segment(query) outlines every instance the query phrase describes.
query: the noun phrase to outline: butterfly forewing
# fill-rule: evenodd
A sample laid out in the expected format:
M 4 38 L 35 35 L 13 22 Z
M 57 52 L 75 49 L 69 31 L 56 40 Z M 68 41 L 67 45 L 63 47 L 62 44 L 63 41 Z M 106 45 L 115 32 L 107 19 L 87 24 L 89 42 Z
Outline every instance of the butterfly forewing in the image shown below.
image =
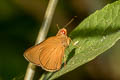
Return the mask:
M 61 66 L 63 57 L 64 55 L 64 50 L 65 48 L 62 44 L 60 40 L 61 39 L 59 39 L 55 36 L 53 37 L 51 37 L 39 44 L 27 50 L 24 54 L 24 55 L 26 58 L 26 59 L 35 64 L 42 67 L 44 69 L 48 71 L 52 71 L 50 72 L 54 71 L 59 70 Z

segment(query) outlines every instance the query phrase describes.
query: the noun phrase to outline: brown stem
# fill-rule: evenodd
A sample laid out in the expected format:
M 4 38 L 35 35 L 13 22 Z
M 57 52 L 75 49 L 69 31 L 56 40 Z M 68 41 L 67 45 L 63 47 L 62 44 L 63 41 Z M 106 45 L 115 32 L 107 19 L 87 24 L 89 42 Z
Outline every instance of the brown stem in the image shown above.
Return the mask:
M 46 10 L 43 22 L 41 26 L 41 28 L 38 35 L 35 45 L 43 41 L 46 37 L 51 23 L 55 9 L 58 2 L 58 0 L 50 0 L 48 4 L 47 10 Z M 36 66 L 31 63 L 28 64 L 28 65 L 24 79 L 25 80 L 33 80 L 33 79 L 35 72 Z

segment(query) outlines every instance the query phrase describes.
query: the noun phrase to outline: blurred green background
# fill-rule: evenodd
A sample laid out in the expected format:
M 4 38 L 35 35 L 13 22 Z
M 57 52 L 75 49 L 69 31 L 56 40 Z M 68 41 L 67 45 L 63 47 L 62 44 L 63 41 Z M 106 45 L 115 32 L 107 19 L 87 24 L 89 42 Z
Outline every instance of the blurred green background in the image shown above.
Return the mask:
M 42 22 L 45 11 L 49 0 L 0 0 L 0 80 L 10 80 L 14 79 L 19 80 L 23 80 L 24 74 L 25 74 L 28 63 L 25 59 L 24 60 L 23 54 L 25 50 L 33 45 L 34 45 L 40 26 Z M 103 54 L 99 56 L 95 59 L 88 63 L 72 71 L 57 79 L 58 80 L 120 80 L 120 41 L 118 41 L 114 46 Z M 50 30 L 49 31 L 48 36 L 52 36 L 56 34 L 57 31 L 56 24 L 59 24 L 60 27 L 62 27 L 74 16 L 78 16 L 78 17 L 68 28 L 67 26 L 68 32 L 70 32 L 85 18 L 94 12 L 95 10 L 103 8 L 106 4 L 114 2 L 116 0 L 59 0 L 53 19 Z M 36 80 L 43 71 L 39 70 L 42 68 L 39 68 L 36 75 L 35 80 Z

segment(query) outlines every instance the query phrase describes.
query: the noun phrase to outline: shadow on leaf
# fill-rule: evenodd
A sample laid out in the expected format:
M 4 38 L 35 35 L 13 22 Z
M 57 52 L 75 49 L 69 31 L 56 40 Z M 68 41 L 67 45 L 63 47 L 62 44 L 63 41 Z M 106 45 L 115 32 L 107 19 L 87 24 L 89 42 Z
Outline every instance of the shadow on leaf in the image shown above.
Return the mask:
M 107 28 L 103 28 L 100 26 L 96 26 L 96 28 L 91 27 L 87 28 L 83 28 L 79 30 L 79 29 L 76 30 L 71 33 L 70 36 L 72 39 L 79 37 L 86 38 L 87 37 L 91 37 L 104 36 L 112 34 L 116 32 L 120 31 L 120 26 L 108 26 Z

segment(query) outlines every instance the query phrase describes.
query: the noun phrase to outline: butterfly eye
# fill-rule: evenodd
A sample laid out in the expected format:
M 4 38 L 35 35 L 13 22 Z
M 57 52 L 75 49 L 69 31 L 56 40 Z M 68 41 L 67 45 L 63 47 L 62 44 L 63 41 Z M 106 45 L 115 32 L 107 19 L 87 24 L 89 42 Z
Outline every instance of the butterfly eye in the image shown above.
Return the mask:
M 65 30 L 62 30 L 61 32 L 62 34 L 66 34 Z

